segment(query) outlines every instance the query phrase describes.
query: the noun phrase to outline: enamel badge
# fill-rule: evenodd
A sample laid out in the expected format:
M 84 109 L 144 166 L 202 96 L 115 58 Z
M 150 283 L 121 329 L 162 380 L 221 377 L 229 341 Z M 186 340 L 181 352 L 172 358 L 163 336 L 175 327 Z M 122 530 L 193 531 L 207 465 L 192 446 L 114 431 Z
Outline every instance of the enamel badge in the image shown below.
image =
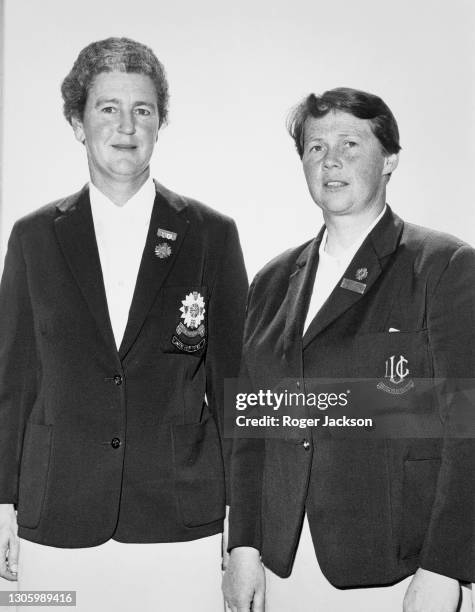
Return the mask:
M 163 238 L 168 240 L 175 241 L 177 237 L 177 233 L 171 231 L 166 229 L 161 228 L 157 228 L 157 235 L 159 238 Z
M 364 283 L 358 282 L 351 279 L 345 278 L 344 277 L 341 283 L 340 282 L 340 287 L 360 294 L 364 294 L 367 285 Z
M 171 255 L 172 251 L 170 246 L 166 243 L 160 243 L 155 247 L 155 251 L 154 251 L 156 256 L 161 259 L 167 258 Z
M 357 281 L 361 281 L 367 278 L 368 274 L 368 271 L 366 267 L 361 267 L 363 268 L 359 268 L 356 272 L 355 277 Z

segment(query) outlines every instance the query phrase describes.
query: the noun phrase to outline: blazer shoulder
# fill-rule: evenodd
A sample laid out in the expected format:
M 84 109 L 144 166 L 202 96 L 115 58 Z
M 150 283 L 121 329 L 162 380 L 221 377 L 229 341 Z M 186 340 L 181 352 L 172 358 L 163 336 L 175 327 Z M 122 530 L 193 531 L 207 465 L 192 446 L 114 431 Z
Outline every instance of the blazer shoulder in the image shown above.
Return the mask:
M 205 223 L 217 223 L 229 225 L 230 224 L 234 224 L 234 220 L 229 216 L 199 201 L 192 198 L 186 197 L 185 199 L 188 204 L 188 209 L 191 215 L 192 215 L 198 220 Z
M 463 271 L 463 276 L 472 275 L 475 269 L 475 249 L 466 242 L 450 234 L 410 223 L 405 222 L 399 246 L 397 250 L 397 256 L 413 274 L 421 278 L 425 278 L 428 285 L 428 292 L 431 293 L 439 284 L 442 279 L 446 278 L 451 284 Z
M 298 261 L 304 250 L 308 248 L 315 238 L 308 241 L 297 247 L 292 247 L 276 256 L 268 262 L 259 270 L 254 279 L 253 283 L 256 284 L 280 281 L 280 279 L 286 279 L 286 283 L 290 275 L 294 271 Z
M 40 207 L 18 219 L 15 223 L 12 231 L 17 231 L 21 235 L 38 230 L 43 229 L 45 225 L 50 223 L 61 214 L 61 209 L 69 208 L 76 201 L 83 190 L 81 190 L 69 195 L 55 200 Z
M 429 228 L 411 223 L 405 222 L 401 240 L 401 244 L 420 253 L 427 255 L 451 257 L 455 252 L 464 247 L 464 250 L 475 252 L 471 245 L 459 238 L 448 233 Z
M 156 181 L 155 180 L 156 191 L 178 210 L 183 210 L 190 221 L 205 224 L 234 225 L 234 220 L 225 214 L 191 197 L 182 195 L 172 191 Z

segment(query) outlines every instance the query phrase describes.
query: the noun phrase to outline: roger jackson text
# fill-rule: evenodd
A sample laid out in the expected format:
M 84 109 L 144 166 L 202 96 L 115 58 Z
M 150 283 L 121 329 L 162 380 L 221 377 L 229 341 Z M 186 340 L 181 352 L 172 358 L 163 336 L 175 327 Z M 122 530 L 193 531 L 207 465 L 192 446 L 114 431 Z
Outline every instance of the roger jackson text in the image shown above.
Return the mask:
M 281 417 L 267 415 L 259 417 L 246 417 L 243 415 L 236 416 L 236 426 L 241 427 L 263 428 L 270 427 L 297 427 L 301 428 L 314 427 L 373 427 L 373 419 L 369 418 L 350 418 L 346 416 L 342 416 L 337 418 L 331 418 L 326 415 L 322 417 L 306 418 L 297 418 L 286 415 Z

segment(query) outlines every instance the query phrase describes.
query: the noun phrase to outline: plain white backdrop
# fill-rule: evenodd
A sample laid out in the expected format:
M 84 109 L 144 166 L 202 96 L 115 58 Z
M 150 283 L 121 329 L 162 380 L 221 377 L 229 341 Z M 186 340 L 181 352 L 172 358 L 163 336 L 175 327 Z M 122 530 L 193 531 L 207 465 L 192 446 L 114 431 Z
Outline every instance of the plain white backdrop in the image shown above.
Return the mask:
M 288 110 L 307 93 L 344 85 L 379 93 L 392 109 L 400 126 L 402 148 L 400 165 L 389 185 L 388 201 L 404 219 L 450 232 L 475 244 L 475 92 L 475 7 L 472 0 L 402 0 L 396 4 L 372 0 L 321 2 L 313 0 L 213 0 L 164 2 L 159 0 L 83 0 L 79 2 L 6 0 L 5 23 L 5 103 L 3 145 L 4 155 L 1 228 L 2 255 L 14 219 L 48 202 L 77 190 L 88 178 L 85 153 L 63 116 L 59 87 L 81 48 L 92 41 L 113 35 L 127 35 L 151 46 L 166 67 L 170 85 L 170 124 L 161 131 L 152 164 L 152 174 L 170 188 L 200 200 L 236 218 L 250 277 L 273 256 L 312 237 L 321 225 L 321 215 L 307 193 L 299 159 L 284 126 Z
M 80 50 L 91 41 L 111 36 L 128 36 L 150 45 L 166 67 L 171 91 L 169 125 L 161 131 L 152 163 L 152 175 L 173 190 L 194 197 L 233 217 L 237 222 L 250 278 L 271 257 L 316 235 L 323 219 L 307 192 L 300 162 L 285 128 L 286 113 L 306 94 L 340 86 L 360 88 L 380 95 L 392 109 L 400 126 L 402 148 L 400 164 L 389 185 L 388 202 L 404 219 L 452 233 L 475 245 L 475 6 L 472 0 L 401 0 L 397 3 L 374 0 L 319 2 L 315 0 L 168 0 L 82 0 L 75 2 L 60 0 L 6 0 L 4 31 L 5 64 L 0 245 L 2 261 L 13 221 L 37 207 L 79 189 L 88 179 L 85 151 L 62 116 L 60 85 Z

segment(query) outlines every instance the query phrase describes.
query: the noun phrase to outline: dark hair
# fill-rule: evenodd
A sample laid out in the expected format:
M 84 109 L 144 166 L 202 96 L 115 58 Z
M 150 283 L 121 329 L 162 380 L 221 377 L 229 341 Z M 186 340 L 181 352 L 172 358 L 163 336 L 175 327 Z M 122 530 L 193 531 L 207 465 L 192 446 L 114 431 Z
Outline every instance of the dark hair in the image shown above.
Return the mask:
M 320 97 L 313 94 L 308 95 L 304 100 L 291 111 L 287 121 L 287 129 L 294 141 L 299 155 L 302 159 L 304 148 L 304 125 L 307 118 L 312 117 L 317 118 L 325 116 L 329 111 L 341 111 L 351 114 L 360 119 L 366 119 L 370 121 L 372 131 L 381 144 L 386 154 L 398 153 L 401 148 L 399 142 L 399 132 L 397 123 L 390 109 L 381 98 L 366 92 L 350 88 L 340 87 L 325 92 Z
M 62 83 L 61 90 L 64 103 L 63 108 L 64 115 L 68 122 L 75 116 L 82 120 L 88 92 L 95 77 L 100 73 L 116 71 L 148 75 L 152 80 L 156 90 L 159 119 L 159 127 L 167 122 L 168 110 L 168 85 L 164 68 L 151 49 L 145 45 L 128 38 L 111 37 L 103 40 L 91 43 L 80 52 L 71 70 Z

